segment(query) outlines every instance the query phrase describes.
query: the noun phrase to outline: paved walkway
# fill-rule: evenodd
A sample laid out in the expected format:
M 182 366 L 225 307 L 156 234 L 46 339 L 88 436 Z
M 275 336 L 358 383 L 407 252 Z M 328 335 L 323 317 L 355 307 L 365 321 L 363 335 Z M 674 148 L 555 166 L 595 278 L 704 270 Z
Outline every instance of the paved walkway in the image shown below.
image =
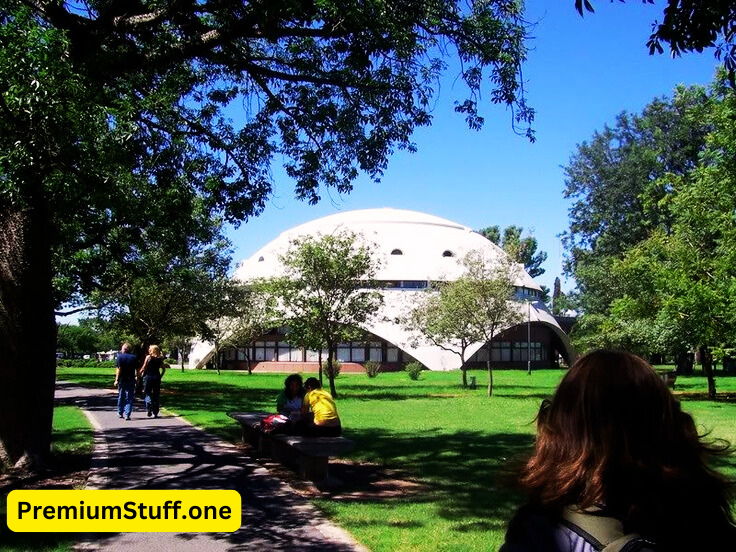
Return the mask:
M 231 444 L 223 442 L 192 426 L 180 418 L 166 413 L 158 419 L 147 418 L 139 400 L 130 422 L 117 417 L 116 394 L 111 390 L 87 389 L 65 382 L 58 382 L 56 393 L 57 403 L 75 404 L 83 409 L 95 428 L 95 444 L 88 488 L 103 489 L 236 489 L 242 496 L 242 526 L 235 533 L 102 533 L 81 535 L 77 550 L 131 551 L 135 550 L 192 552 L 263 550 L 313 550 L 343 552 L 364 549 L 348 533 L 323 518 L 314 507 L 262 467 L 256 464 Z

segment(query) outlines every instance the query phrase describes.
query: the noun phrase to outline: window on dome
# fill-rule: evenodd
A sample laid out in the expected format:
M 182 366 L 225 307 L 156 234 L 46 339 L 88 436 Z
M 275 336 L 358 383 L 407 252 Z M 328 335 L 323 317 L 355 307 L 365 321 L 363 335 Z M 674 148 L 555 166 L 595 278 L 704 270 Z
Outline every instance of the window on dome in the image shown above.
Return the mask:
M 262 256 L 260 256 L 258 260 L 258 262 L 262 262 L 264 261 L 264 257 Z
M 445 250 L 442 255 L 444 257 L 454 257 L 454 253 L 453 252 L 449 250 Z
M 402 250 L 398 249 L 395 249 L 391 251 L 391 255 L 403 255 L 403 254 Z

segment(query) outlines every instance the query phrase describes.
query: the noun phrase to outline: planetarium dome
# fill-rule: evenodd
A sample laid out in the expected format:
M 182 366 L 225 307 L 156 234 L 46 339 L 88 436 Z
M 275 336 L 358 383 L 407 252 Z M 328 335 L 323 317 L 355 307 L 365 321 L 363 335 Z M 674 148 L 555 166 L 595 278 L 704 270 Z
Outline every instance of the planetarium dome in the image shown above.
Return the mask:
M 470 251 L 477 252 L 490 262 L 508 260 L 503 250 L 469 227 L 436 216 L 414 211 L 389 208 L 378 208 L 343 212 L 314 220 L 287 230 L 238 265 L 234 278 L 245 282 L 284 274 L 281 258 L 295 239 L 307 235 L 316 236 L 345 231 L 352 232 L 368 243 L 373 255 L 380 259 L 380 267 L 373 279 L 384 296 L 384 305 L 371 322 L 362 328 L 369 335 L 366 342 L 341 344 L 336 352 L 346 371 L 362 369 L 362 363 L 369 360 L 381 362 L 385 369 L 399 369 L 405 362 L 416 359 L 432 370 L 460 369 L 461 357 L 449 350 L 421 342 L 416 333 L 396 322 L 410 311 L 418 300 L 417 293 L 426 293 L 433 283 L 457 279 L 464 271 L 463 260 Z M 572 354 L 568 339 L 541 300 L 541 287 L 518 265 L 514 282 L 519 311 L 524 315 L 525 323 L 501 331 L 492 343 L 492 359 L 497 366 L 526 366 L 529 358 L 538 366 L 554 365 L 559 357 L 569 360 Z M 317 353 L 297 348 L 288 342 L 288 332 L 275 329 L 258 341 L 230 353 L 225 362 L 233 368 L 244 368 L 244 360 L 257 362 L 257 371 L 309 371 L 316 369 Z M 468 366 L 485 362 L 488 353 L 481 342 L 467 348 Z M 202 342 L 193 349 L 190 365 L 195 366 L 206 362 L 212 347 Z
M 327 235 L 344 229 L 360 236 L 374 247 L 375 254 L 383 260 L 374 280 L 381 281 L 450 281 L 460 276 L 463 271 L 462 259 L 471 251 L 480 251 L 488 260 L 500 259 L 506 255 L 500 248 L 470 228 L 442 218 L 420 212 L 388 208 L 350 211 L 327 216 L 295 227 L 284 232 L 239 265 L 234 277 L 244 281 L 281 274 L 282 267 L 279 257 L 286 252 L 292 240 L 305 235 Z M 516 286 L 541 292 L 541 287 L 521 269 L 517 277 Z

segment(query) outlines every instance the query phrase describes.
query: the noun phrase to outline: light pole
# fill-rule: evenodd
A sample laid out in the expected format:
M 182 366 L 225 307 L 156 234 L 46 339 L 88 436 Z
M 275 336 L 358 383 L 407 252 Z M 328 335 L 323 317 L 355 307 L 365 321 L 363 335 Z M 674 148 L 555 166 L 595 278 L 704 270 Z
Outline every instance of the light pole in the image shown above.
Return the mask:
M 528 347 L 527 362 L 527 374 L 531 376 L 531 299 L 529 299 L 528 304 L 528 338 L 527 343 Z

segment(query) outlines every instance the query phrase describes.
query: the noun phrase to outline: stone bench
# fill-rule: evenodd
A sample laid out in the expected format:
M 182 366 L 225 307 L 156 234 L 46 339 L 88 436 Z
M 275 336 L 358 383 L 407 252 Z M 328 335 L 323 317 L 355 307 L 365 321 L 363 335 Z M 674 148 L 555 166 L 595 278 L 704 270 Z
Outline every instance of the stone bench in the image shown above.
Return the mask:
M 269 456 L 270 450 L 268 447 L 270 440 L 264 432 L 260 430 L 259 423 L 272 413 L 261 411 L 256 411 L 254 412 L 236 412 L 228 413 L 228 416 L 239 422 L 241 426 L 243 441 L 251 445 L 255 451 L 258 457 L 265 456 Z
M 268 456 L 280 463 L 297 469 L 303 479 L 315 482 L 324 481 L 328 476 L 328 470 L 329 458 L 340 456 L 354 448 L 355 442 L 344 437 L 313 437 L 263 433 L 260 429 L 259 422 L 270 414 L 265 412 L 234 412 L 227 415 L 240 423 L 243 433 L 243 440 L 251 445 L 259 457 Z
M 658 372 L 660 376 L 666 385 L 670 388 L 674 389 L 676 380 L 677 378 L 677 374 L 676 370 L 664 370 Z

